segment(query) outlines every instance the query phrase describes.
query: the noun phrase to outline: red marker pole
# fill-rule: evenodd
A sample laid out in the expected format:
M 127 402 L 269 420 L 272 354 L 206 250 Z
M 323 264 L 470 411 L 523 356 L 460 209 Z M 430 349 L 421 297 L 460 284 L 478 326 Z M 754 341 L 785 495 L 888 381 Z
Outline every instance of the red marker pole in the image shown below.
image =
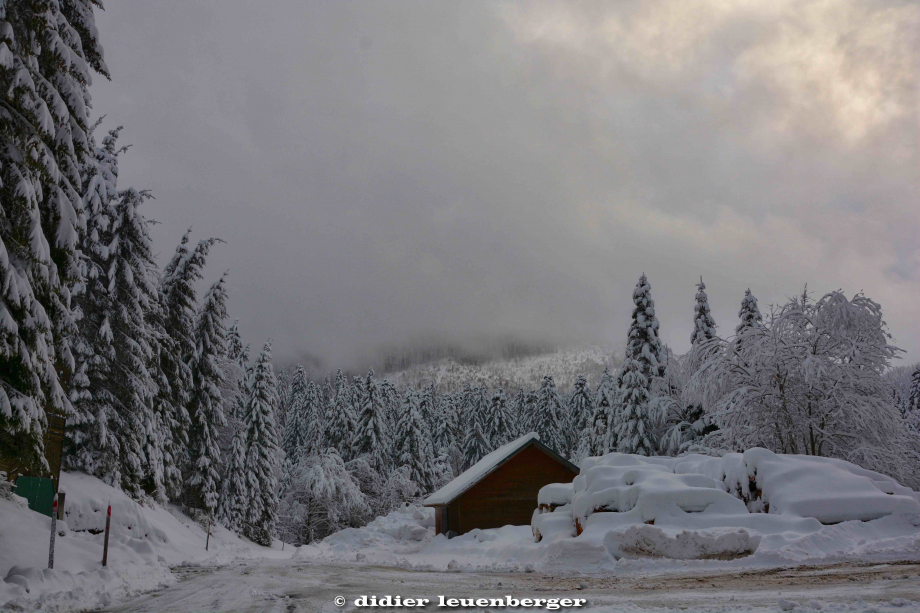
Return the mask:
M 107 566 L 107 557 L 108 551 L 109 537 L 111 514 L 111 504 L 108 505 L 104 541 L 104 550 L 102 564 L 103 568 Z
M 58 499 L 56 494 L 53 501 L 53 506 L 51 518 L 51 532 L 49 554 L 48 568 L 53 570 L 55 545 L 56 527 L 58 504 Z
M 209 546 L 210 531 L 211 525 L 211 520 L 209 519 L 206 542 L 206 551 L 208 550 Z

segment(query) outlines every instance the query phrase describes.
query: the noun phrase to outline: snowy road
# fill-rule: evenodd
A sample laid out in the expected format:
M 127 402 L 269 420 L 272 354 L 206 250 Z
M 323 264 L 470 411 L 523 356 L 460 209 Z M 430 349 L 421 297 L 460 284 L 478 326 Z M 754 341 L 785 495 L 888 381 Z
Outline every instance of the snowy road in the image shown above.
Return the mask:
M 428 598 L 436 603 L 438 595 L 461 598 L 497 598 L 507 595 L 541 598 L 554 597 L 587 598 L 590 608 L 613 612 L 681 608 L 687 611 L 776 611 L 790 608 L 792 602 L 800 603 L 800 610 L 813 610 L 809 603 L 819 603 L 824 612 L 847 609 L 863 600 L 880 611 L 920 611 L 920 563 L 803 567 L 705 575 L 680 574 L 638 577 L 544 575 L 539 573 L 514 574 L 504 573 L 414 571 L 376 566 L 275 561 L 265 561 L 211 569 L 184 569 L 182 581 L 171 587 L 133 600 L 107 611 L 291 611 L 329 612 L 355 610 L 354 599 L 362 594 Z M 344 608 L 337 607 L 333 601 L 337 595 L 348 599 Z

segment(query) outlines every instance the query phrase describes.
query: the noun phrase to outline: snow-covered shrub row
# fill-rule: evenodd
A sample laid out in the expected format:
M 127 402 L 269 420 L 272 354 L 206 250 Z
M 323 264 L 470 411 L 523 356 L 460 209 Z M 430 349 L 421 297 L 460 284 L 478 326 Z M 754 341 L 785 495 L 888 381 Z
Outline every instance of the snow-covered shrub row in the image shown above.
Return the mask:
M 531 528 L 537 541 L 571 537 L 603 544 L 616 558 L 625 555 L 660 555 L 670 557 L 729 557 L 753 553 L 759 541 L 752 533 L 773 533 L 780 529 L 795 532 L 816 530 L 821 525 L 855 520 L 868 521 L 896 513 L 920 518 L 920 495 L 888 477 L 838 459 L 775 454 L 763 448 L 717 457 L 690 455 L 678 458 L 648 457 L 616 453 L 584 459 L 580 473 L 571 484 L 551 484 L 541 489 Z

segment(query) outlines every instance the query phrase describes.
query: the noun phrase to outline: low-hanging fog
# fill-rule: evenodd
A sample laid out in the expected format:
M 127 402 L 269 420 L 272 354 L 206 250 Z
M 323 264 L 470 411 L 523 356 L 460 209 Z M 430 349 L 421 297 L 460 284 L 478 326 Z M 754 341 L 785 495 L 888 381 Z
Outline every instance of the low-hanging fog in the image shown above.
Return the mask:
M 312 355 L 332 366 L 362 367 L 388 346 L 452 344 L 478 350 L 496 339 L 516 339 L 523 344 L 620 344 L 627 331 L 632 288 L 643 271 L 651 282 L 664 340 L 680 353 L 688 349 L 695 284 L 703 276 L 720 333 L 731 334 L 744 290 L 750 286 L 763 308 L 803 289 L 862 291 L 882 304 L 894 339 L 912 361 L 920 355 L 920 6 L 910 2 L 592 2 L 378 2 L 270 0 L 265 3 L 161 1 L 108 3 L 98 19 L 114 80 L 93 83 L 94 108 L 108 127 L 126 124 L 122 142 L 137 144 L 123 157 L 120 184 L 152 189 L 156 200 L 147 204 L 161 265 L 189 225 L 197 237 L 220 236 L 208 267 L 209 280 L 229 268 L 230 308 L 247 342 L 274 338 L 275 356 L 284 362 Z

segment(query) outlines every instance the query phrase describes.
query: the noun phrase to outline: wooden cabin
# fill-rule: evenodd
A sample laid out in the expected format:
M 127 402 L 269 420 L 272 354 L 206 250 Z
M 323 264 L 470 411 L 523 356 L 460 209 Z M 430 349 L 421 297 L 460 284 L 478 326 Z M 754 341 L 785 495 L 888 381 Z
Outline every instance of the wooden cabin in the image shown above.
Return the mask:
M 528 525 L 537 506 L 537 497 L 540 489 L 549 483 L 571 482 L 579 473 L 579 468 L 539 441 L 537 433 L 530 433 L 497 449 L 483 458 L 475 465 L 426 499 L 423 504 L 436 509 L 436 532 L 450 537 L 466 533 L 475 528 L 485 529 L 513 525 Z

